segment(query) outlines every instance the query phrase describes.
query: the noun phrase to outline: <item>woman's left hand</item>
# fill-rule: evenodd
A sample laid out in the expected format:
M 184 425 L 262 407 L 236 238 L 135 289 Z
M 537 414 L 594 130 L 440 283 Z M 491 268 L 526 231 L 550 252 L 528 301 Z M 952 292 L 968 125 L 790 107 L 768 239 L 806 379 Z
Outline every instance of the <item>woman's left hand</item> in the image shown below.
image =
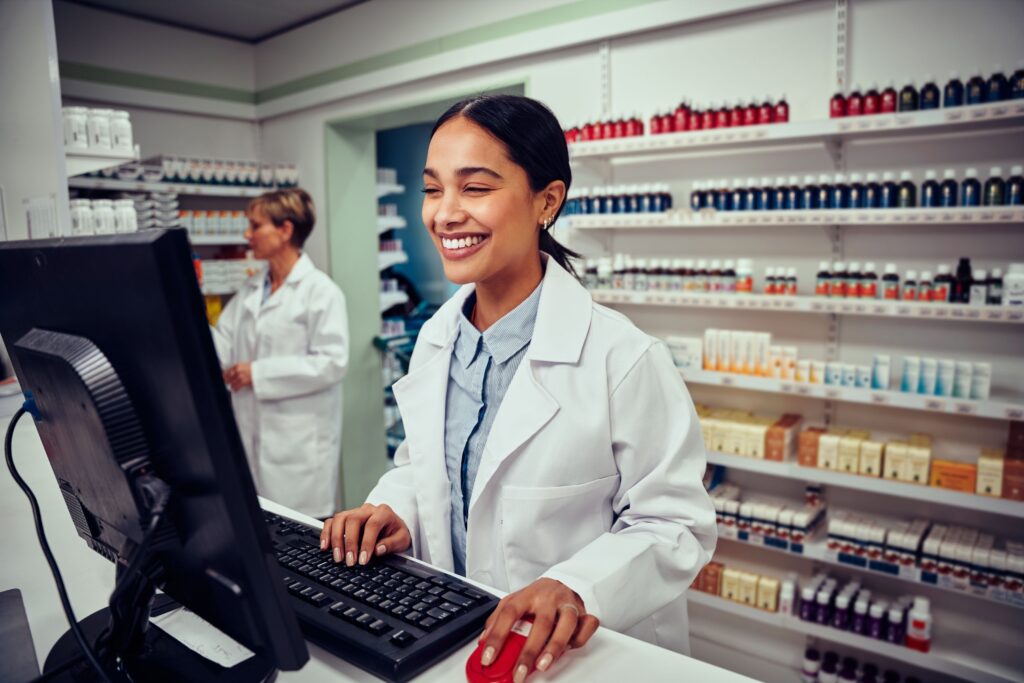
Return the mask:
M 224 372 L 224 379 L 232 391 L 237 391 L 243 388 L 252 386 L 252 380 L 251 363 L 245 362 L 233 365 Z
M 533 666 L 544 672 L 563 654 L 566 647 L 580 648 L 589 640 L 600 624 L 596 616 L 587 614 L 583 602 L 576 593 L 557 580 L 541 578 L 524 588 L 503 598 L 488 620 L 479 642 L 485 644 L 481 663 L 486 667 L 496 660 L 513 625 L 525 615 L 533 616 L 533 626 L 513 671 L 513 681 L 522 683 Z

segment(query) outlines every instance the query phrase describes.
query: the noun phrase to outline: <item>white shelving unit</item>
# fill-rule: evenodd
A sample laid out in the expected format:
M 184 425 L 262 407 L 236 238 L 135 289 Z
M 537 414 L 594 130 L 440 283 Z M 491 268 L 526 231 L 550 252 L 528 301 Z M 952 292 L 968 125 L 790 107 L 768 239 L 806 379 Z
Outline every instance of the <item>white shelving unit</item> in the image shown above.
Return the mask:
M 189 236 L 190 243 L 194 246 L 240 246 L 249 244 L 243 236 L 198 235 Z
M 795 396 L 939 413 L 950 415 L 969 416 L 1008 420 L 1024 420 L 1024 396 L 995 398 L 986 401 L 921 395 L 901 392 L 808 383 L 728 373 L 686 369 L 679 371 L 685 381 L 692 384 L 719 386 Z
M 934 487 L 811 467 L 805 467 L 790 461 L 772 461 L 711 451 L 707 451 L 707 459 L 709 463 L 770 476 L 806 482 L 825 484 L 832 486 L 942 505 L 957 508 L 1007 516 L 1024 520 L 1024 502 L 960 492 Z
M 803 296 L 716 294 L 676 291 L 656 291 L 592 290 L 592 296 L 596 302 L 611 305 L 625 304 L 630 305 L 752 310 L 792 313 L 830 314 L 885 317 L 903 319 L 967 322 L 1024 324 L 1024 307 L 996 306 L 972 306 L 952 304 L 893 301 L 866 299 L 831 299 L 823 297 Z
M 379 235 L 390 230 L 400 229 L 404 229 L 407 227 L 407 223 L 404 217 L 400 216 L 389 216 L 379 215 L 377 221 L 377 231 Z
M 226 296 L 233 295 L 238 292 L 238 288 L 228 287 L 212 287 L 204 285 L 202 288 L 202 292 L 204 296 Z
M 1013 128 L 1024 125 L 1024 100 L 1012 100 L 993 104 L 914 112 L 717 129 L 574 143 L 570 147 L 570 155 L 573 162 L 595 161 L 626 162 L 680 155 L 737 151 L 741 152 L 783 150 L 787 148 L 840 142 L 951 135 Z
M 720 212 L 706 209 L 698 212 L 680 209 L 659 213 L 611 214 L 579 214 L 568 217 L 570 228 L 584 230 L 677 230 L 727 228 L 745 226 L 769 227 L 774 226 L 817 228 L 828 226 L 858 227 L 875 226 L 930 227 L 964 227 L 982 224 L 1006 226 L 1010 228 L 1024 228 L 1024 206 L 999 206 L 998 207 L 822 210 L 740 211 Z
M 134 145 L 133 152 L 128 154 L 118 151 L 86 150 L 87 151 L 66 149 L 65 154 L 66 172 L 69 177 L 93 172 L 121 164 L 139 160 L 141 155 L 139 145 Z
M 406 303 L 409 299 L 407 293 L 403 291 L 396 292 L 385 292 L 381 294 L 380 311 L 382 313 L 394 306 Z
M 406 263 L 408 260 L 408 255 L 403 251 L 392 251 L 388 252 L 379 252 L 379 270 L 382 271 L 399 264 Z
M 68 183 L 70 188 L 133 192 L 146 192 L 169 193 L 191 196 L 227 197 L 254 198 L 274 189 L 270 187 L 253 187 L 162 182 L 149 182 L 90 177 L 68 177 Z
M 688 603 L 702 606 L 775 628 L 800 634 L 866 652 L 873 653 L 901 661 L 924 670 L 957 677 L 978 683 L 1018 683 L 1024 680 L 1024 672 L 1000 666 L 983 657 L 977 657 L 933 643 L 930 653 L 923 653 L 901 646 L 810 622 L 806 622 L 794 617 L 765 611 L 691 589 L 687 594 Z
M 388 195 L 404 193 L 405 187 L 400 184 L 378 183 L 376 187 L 376 193 L 378 199 Z

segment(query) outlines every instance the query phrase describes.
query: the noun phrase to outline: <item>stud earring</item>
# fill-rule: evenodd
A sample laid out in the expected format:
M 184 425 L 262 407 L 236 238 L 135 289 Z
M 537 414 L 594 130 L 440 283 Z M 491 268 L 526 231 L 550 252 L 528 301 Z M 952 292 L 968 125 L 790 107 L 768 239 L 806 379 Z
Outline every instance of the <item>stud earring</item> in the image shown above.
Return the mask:
M 550 227 L 551 223 L 551 219 L 550 217 L 546 217 L 543 221 L 543 228 L 546 232 Z

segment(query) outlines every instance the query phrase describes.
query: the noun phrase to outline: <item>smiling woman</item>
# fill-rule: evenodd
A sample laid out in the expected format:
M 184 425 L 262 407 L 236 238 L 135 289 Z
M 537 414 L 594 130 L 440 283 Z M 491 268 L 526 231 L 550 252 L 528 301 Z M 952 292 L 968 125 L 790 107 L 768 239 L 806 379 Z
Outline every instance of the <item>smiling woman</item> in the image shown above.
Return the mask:
M 367 564 L 373 556 L 410 550 L 416 557 L 509 593 L 489 619 L 478 650 L 483 668 L 495 663 L 518 619 L 531 618 L 534 625 L 515 663 L 512 680 L 521 683 L 533 669 L 545 671 L 570 647 L 583 647 L 600 624 L 678 651 L 688 652 L 685 589 L 710 557 L 716 541 L 715 513 L 701 480 L 706 459 L 695 409 L 664 345 L 636 328 L 627 319 L 596 304 L 574 275 L 571 259 L 576 255 L 555 241 L 547 231 L 561 211 L 571 179 L 566 143 L 557 120 L 544 104 L 522 97 L 501 95 L 473 98 L 449 108 L 434 127 L 423 175 L 423 221 L 441 257 L 447 278 L 464 286 L 421 328 L 408 374 L 393 387 L 408 437 L 395 454 L 395 467 L 383 476 L 363 507 L 338 513 L 323 526 L 322 548 L 333 547 L 335 562 Z

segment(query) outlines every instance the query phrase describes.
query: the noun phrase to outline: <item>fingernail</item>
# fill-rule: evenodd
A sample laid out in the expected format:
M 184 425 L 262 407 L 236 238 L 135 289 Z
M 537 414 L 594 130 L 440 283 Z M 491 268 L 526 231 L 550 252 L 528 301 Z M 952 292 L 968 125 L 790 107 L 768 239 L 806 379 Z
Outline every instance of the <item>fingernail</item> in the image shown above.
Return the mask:
M 519 665 L 516 669 L 513 677 L 514 683 L 523 683 L 526 677 L 527 673 L 527 667 L 524 665 Z
M 549 653 L 543 655 L 540 659 L 537 664 L 537 668 L 541 671 L 546 671 L 552 662 L 553 656 Z
M 386 552 L 386 546 L 383 544 L 379 544 L 376 549 L 376 553 L 379 555 L 384 555 Z
M 326 539 L 321 539 L 320 544 L 320 548 L 321 550 L 325 550 L 327 546 L 327 543 Z
M 354 553 L 350 551 L 346 553 L 346 564 L 351 567 L 355 565 L 354 557 Z
M 333 553 L 333 558 L 335 563 L 340 563 L 342 556 L 340 548 L 334 548 Z
M 481 658 L 481 662 L 483 666 L 487 666 L 491 664 L 494 660 L 495 652 L 493 647 L 488 646 L 484 651 Z
M 360 552 L 359 559 L 359 565 L 363 565 L 367 564 L 368 560 L 368 554 L 365 550 Z

